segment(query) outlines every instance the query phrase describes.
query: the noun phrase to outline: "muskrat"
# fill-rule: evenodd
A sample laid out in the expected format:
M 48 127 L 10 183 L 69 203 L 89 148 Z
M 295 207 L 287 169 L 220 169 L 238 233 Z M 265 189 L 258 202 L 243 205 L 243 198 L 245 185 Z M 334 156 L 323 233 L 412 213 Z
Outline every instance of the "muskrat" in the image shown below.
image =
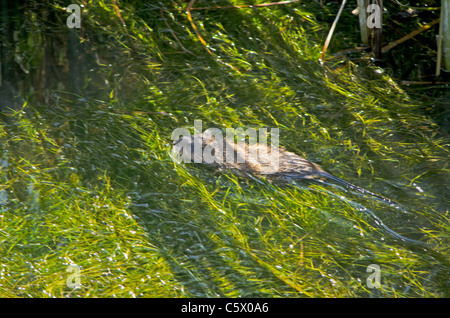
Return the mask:
M 181 137 L 173 143 L 172 158 L 176 161 L 182 160 L 189 162 L 205 163 L 215 167 L 236 170 L 251 174 L 262 175 L 269 178 L 284 179 L 288 181 L 292 181 L 304 178 L 308 179 L 323 178 L 329 179 L 341 184 L 353 190 L 376 197 L 390 204 L 400 205 L 396 202 L 350 183 L 327 172 L 318 165 L 305 159 L 300 156 L 281 147 L 266 146 L 265 144 L 253 142 L 236 142 L 222 138 L 221 133 L 214 135 L 208 129 L 202 134 Z M 371 210 L 363 209 L 375 219 L 377 225 L 394 237 L 405 243 L 412 244 L 416 246 L 427 247 L 427 243 L 407 238 L 388 228 Z M 444 258 L 437 252 L 435 256 L 442 260 Z
M 327 172 L 318 165 L 280 147 L 276 148 L 259 143 L 236 142 L 231 142 L 225 138 L 216 138 L 217 136 L 207 131 L 202 134 L 181 137 L 178 140 L 174 141 L 173 154 L 184 161 L 201 163 L 205 163 L 215 167 L 242 171 L 267 177 L 284 179 L 290 181 L 301 179 L 327 178 L 343 185 L 353 190 L 376 197 L 390 203 L 396 203 L 391 200 L 355 185 L 350 183 Z

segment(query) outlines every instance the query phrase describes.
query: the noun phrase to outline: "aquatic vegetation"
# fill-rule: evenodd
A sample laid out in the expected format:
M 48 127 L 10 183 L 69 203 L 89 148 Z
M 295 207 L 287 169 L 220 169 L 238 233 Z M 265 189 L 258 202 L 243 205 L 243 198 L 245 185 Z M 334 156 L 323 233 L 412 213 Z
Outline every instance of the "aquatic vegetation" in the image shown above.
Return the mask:
M 93 66 L 83 74 L 84 90 L 73 92 L 63 83 L 49 91 L 30 92 L 22 106 L 13 111 L 3 111 L 0 131 L 2 168 L 0 174 L 0 296 L 13 297 L 406 297 L 448 297 L 449 256 L 448 189 L 448 138 L 440 133 L 437 125 L 421 112 L 422 105 L 408 96 L 390 77 L 375 66 L 348 62 L 345 68 L 333 71 L 333 65 L 318 64 L 322 40 L 329 30 L 316 20 L 311 4 L 220 10 L 192 10 L 188 16 L 185 1 L 155 1 L 145 5 L 132 1 L 87 1 L 83 12 L 84 54 Z M 334 175 L 399 202 L 400 206 L 387 204 L 336 186 L 316 181 L 300 182 L 296 185 L 279 184 L 192 164 L 175 164 L 170 158 L 172 129 L 183 127 L 192 129 L 195 119 L 203 120 L 204 127 L 280 127 L 280 145 L 319 164 Z M 431 248 L 417 247 L 401 242 L 377 224 L 378 218 L 399 235 L 426 242 Z M 367 267 L 372 264 L 380 266 L 381 288 L 369 288 Z M 79 265 L 81 287 L 68 287 L 68 265 Z M 219 4 L 243 4 L 239 1 L 227 1 Z M 118 18 L 117 5 L 125 25 Z M 196 6 L 209 4 L 199 0 Z

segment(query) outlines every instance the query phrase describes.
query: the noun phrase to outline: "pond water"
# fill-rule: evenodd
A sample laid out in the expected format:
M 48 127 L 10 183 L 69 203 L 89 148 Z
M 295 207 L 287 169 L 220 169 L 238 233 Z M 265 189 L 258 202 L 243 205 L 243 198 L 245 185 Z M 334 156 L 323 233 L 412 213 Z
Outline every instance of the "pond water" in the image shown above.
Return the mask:
M 124 9 L 122 16 L 129 21 L 126 33 L 106 27 L 117 24 L 115 13 L 90 3 L 83 31 L 86 41 L 78 58 L 83 89 L 74 91 L 67 80 L 47 79 L 47 86 L 26 95 L 14 111 L 3 111 L 1 124 L 2 164 L 0 196 L 0 232 L 2 236 L 0 280 L 4 296 L 113 297 L 448 297 L 449 266 L 448 179 L 448 134 L 423 111 L 437 100 L 422 101 L 403 89 L 380 68 L 361 62 L 360 66 L 349 62 L 342 68 L 319 64 L 321 38 L 327 30 L 313 19 L 306 6 L 236 10 L 230 20 L 226 11 L 192 12 L 200 34 L 196 33 L 185 14 L 177 11 Z M 170 158 L 172 131 L 185 127 L 193 133 L 194 120 L 202 120 L 203 128 L 280 128 L 280 145 L 316 163 L 335 176 L 397 202 L 391 203 L 342 187 L 328 180 L 300 180 L 294 184 L 275 182 L 253 175 L 240 175 L 199 164 L 175 163 Z M 66 285 L 67 267 L 76 264 L 81 270 L 81 287 L 74 289 Z M 45 37 L 56 49 L 64 60 L 64 46 Z M 40 69 L 30 61 L 30 69 Z

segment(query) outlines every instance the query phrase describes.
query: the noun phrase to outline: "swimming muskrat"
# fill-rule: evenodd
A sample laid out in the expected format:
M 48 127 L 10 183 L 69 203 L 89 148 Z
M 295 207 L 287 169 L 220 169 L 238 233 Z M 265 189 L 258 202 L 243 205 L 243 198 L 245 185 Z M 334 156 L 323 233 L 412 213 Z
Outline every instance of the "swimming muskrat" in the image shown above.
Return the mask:
M 173 153 L 184 161 L 210 164 L 211 165 L 219 168 L 234 169 L 254 174 L 283 179 L 290 181 L 297 179 L 303 179 L 326 178 L 339 183 L 353 190 L 376 197 L 390 203 L 396 203 L 391 200 L 350 183 L 331 174 L 325 171 L 318 165 L 305 159 L 294 153 L 288 151 L 281 147 L 277 148 L 272 147 L 259 143 L 231 142 L 224 138 L 218 138 L 207 130 L 202 134 L 181 137 L 174 142 Z
M 207 130 L 202 134 L 182 137 L 175 141 L 172 151 L 172 158 L 176 161 L 180 160 L 190 162 L 204 163 L 219 168 L 230 169 L 252 174 L 261 175 L 271 178 L 279 178 L 291 181 L 304 178 L 308 179 L 321 178 L 329 179 L 341 184 L 353 190 L 376 197 L 390 204 L 400 205 L 394 201 L 357 186 L 335 176 L 325 171 L 318 165 L 280 147 L 270 147 L 260 143 L 228 141 L 219 134 L 215 135 Z M 411 244 L 414 246 L 428 247 L 427 243 L 408 238 L 401 235 L 392 230 L 383 223 L 381 219 L 368 209 L 364 209 L 366 213 L 370 214 L 374 219 L 377 225 L 391 235 L 404 243 Z M 443 259 L 438 252 L 435 256 Z

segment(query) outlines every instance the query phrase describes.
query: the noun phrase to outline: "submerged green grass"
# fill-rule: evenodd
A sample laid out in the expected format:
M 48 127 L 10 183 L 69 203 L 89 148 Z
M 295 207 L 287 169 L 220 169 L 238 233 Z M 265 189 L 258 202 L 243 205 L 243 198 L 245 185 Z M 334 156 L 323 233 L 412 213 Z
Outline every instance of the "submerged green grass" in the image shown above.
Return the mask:
M 420 112 L 420 107 L 386 75 L 369 65 L 348 64 L 342 71 L 332 72 L 317 63 L 326 28 L 315 21 L 313 9 L 301 3 L 267 8 L 235 10 L 192 11 L 193 19 L 210 52 L 200 41 L 183 11 L 168 11 L 186 6 L 184 2 L 169 4 L 160 1 L 146 8 L 120 3 L 129 36 L 122 30 L 112 7 L 108 1 L 88 1 L 83 24 L 102 53 L 95 73 L 103 82 L 87 81 L 86 97 L 55 91 L 47 103 L 41 102 L 39 92 L 30 97 L 20 110 L 4 114 L 0 132 L 2 151 L 0 226 L 0 295 L 4 297 L 420 297 L 448 297 L 449 266 L 448 261 L 449 226 L 448 219 L 448 141 L 439 135 L 437 127 Z M 172 130 L 179 127 L 193 128 L 194 119 L 201 119 L 205 127 L 279 127 L 281 145 L 315 162 L 335 175 L 400 202 L 400 208 L 320 182 L 301 182 L 295 186 L 238 176 L 226 171 L 219 172 L 200 165 L 176 165 L 169 157 Z M 379 227 L 371 212 L 400 235 L 427 242 L 432 248 L 415 247 L 400 242 Z M 373 263 L 381 267 L 381 289 L 367 287 L 367 267 Z M 81 267 L 81 287 L 74 289 L 67 286 L 67 267 L 73 263 Z M 233 0 L 215 5 L 243 3 Z M 198 0 L 198 6 L 211 4 Z

